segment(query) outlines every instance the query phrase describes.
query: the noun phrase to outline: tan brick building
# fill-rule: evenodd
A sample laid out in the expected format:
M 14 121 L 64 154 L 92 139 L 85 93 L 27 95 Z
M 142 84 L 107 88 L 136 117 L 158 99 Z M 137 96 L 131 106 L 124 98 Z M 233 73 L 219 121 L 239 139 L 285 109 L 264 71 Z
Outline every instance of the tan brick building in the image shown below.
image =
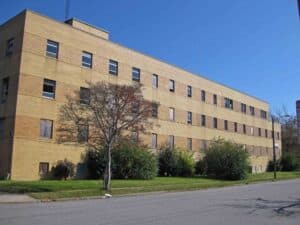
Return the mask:
M 40 174 L 44 172 L 59 160 L 66 158 L 76 163 L 80 161 L 85 146 L 76 144 L 57 144 L 55 140 L 57 115 L 59 107 L 64 103 L 66 94 L 76 90 L 84 89 L 87 81 L 97 82 L 102 80 L 121 84 L 130 84 L 134 82 L 140 82 L 144 85 L 143 90 L 145 98 L 160 103 L 157 114 L 157 118 L 153 118 L 154 122 L 161 126 L 154 126 L 149 135 L 142 137 L 143 141 L 155 150 L 156 145 L 167 142 L 172 142 L 177 146 L 185 147 L 194 152 L 196 157 L 201 155 L 211 140 L 218 137 L 222 137 L 245 145 L 250 154 L 254 172 L 264 171 L 268 160 L 272 155 L 271 123 L 268 119 L 269 106 L 266 102 L 166 63 L 119 45 L 110 41 L 108 32 L 74 19 L 63 23 L 46 17 L 30 11 L 24 11 L 0 26 L 0 139 L 0 176 L 4 177 L 11 173 L 11 179 L 18 180 L 38 179 Z M 279 145 L 277 151 L 280 155 L 280 126 L 276 124 L 276 141 Z

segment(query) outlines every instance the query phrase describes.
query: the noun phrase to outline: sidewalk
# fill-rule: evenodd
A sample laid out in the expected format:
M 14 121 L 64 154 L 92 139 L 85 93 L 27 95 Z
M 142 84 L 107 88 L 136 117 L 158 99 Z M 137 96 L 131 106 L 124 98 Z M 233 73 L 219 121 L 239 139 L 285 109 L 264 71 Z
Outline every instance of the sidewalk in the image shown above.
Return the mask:
M 5 203 L 23 203 L 34 202 L 38 202 L 39 200 L 34 199 L 27 195 L 23 194 L 15 194 L 1 193 L 0 191 L 0 204 Z

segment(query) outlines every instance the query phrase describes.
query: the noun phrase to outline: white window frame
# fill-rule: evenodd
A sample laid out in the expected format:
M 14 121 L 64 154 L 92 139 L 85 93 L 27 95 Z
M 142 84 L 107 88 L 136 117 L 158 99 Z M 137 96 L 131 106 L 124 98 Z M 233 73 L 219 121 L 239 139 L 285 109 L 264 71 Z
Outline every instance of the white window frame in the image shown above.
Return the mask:
M 151 138 L 151 147 L 152 149 L 156 149 L 157 147 L 157 134 L 156 133 L 152 133 Z
M 40 119 L 40 138 L 47 139 L 52 139 L 53 135 L 53 120 L 45 119 Z
M 50 57 L 55 58 L 57 59 L 58 57 L 59 47 L 59 43 L 51 40 L 47 40 L 46 51 L 46 56 Z M 55 53 L 50 51 L 48 51 L 48 46 L 52 47 L 56 49 L 56 52 Z
M 152 74 L 152 87 L 154 88 L 158 88 L 158 75 L 156 74 Z
M 85 51 L 82 51 L 82 66 L 86 68 L 92 68 L 93 60 L 93 54 L 89 52 Z M 84 61 L 84 58 L 90 59 L 90 63 Z
M 175 109 L 173 107 L 169 107 L 169 120 L 171 121 L 175 121 Z

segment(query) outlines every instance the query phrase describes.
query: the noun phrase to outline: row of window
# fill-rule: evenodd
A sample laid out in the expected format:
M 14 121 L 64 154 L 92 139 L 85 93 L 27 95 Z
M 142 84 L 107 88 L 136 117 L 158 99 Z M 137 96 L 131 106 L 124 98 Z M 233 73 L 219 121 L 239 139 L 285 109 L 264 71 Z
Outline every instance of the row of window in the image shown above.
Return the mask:
M 54 41 L 48 40 L 47 42 L 46 55 L 50 57 L 58 58 L 59 47 L 59 43 Z M 82 65 L 83 67 L 92 68 L 93 56 L 93 54 L 85 51 L 83 51 L 82 54 Z M 114 60 L 110 59 L 109 62 L 109 68 L 108 70 L 109 74 L 114 75 L 118 75 L 118 62 Z M 132 80 L 139 82 L 140 82 L 140 80 L 141 72 L 139 68 L 133 67 L 132 68 Z M 234 106 L 233 105 L 233 100 L 228 98 L 225 98 L 225 100 L 224 107 L 233 110 Z M 152 87 L 154 88 L 158 88 L 158 75 L 153 73 L 152 78 Z M 175 81 L 171 79 L 169 81 L 169 91 L 171 92 L 175 92 Z M 192 86 L 188 84 L 187 89 L 187 97 L 192 97 Z M 201 101 L 205 102 L 206 100 L 206 93 L 203 89 L 201 92 Z M 246 104 L 242 103 L 241 104 L 241 112 L 245 113 L 247 112 L 247 108 Z M 267 117 L 267 112 L 263 110 L 261 110 L 260 115 L 261 118 L 266 119 Z M 250 115 L 255 116 L 255 111 L 253 106 L 249 106 Z M 215 93 L 213 96 L 213 104 L 217 106 L 217 96 Z
M 53 58 L 58 58 L 59 50 L 59 43 L 51 40 L 47 40 L 46 55 Z M 86 51 L 82 51 L 82 66 L 86 68 L 92 68 L 93 62 L 93 54 Z M 118 74 L 118 62 L 114 60 L 110 59 L 109 64 L 108 70 L 109 74 L 117 76 Z M 140 83 L 141 73 L 141 69 L 134 67 L 132 67 L 132 80 Z M 14 39 L 13 37 L 7 41 L 6 55 L 10 55 L 13 53 Z M 8 90 L 8 80 L 7 83 L 3 82 L 2 95 L 1 101 L 2 103 L 6 101 L 5 95 L 7 98 Z M 224 107 L 232 110 L 234 109 L 233 100 L 229 98 L 224 98 Z M 158 88 L 158 75 L 153 73 L 152 78 L 152 88 Z M 175 81 L 171 79 L 169 81 L 169 92 L 175 92 Z M 187 89 L 187 97 L 192 97 L 192 86 L 188 84 Z M 200 97 L 202 102 L 206 102 L 206 92 L 203 90 L 201 90 L 201 95 Z M 240 111 L 243 113 L 247 113 L 247 105 L 241 102 L 241 107 Z M 267 112 L 263 110 L 260 110 L 260 117 L 266 120 L 267 116 Z M 249 106 L 250 115 L 255 116 L 255 110 L 253 106 Z M 213 104 L 216 105 L 218 104 L 218 99 L 216 93 L 213 96 Z M 48 87 L 54 86 L 56 84 L 49 84 Z M 51 95 L 47 97 L 53 98 L 56 97 Z M 49 91 L 53 94 L 53 89 Z

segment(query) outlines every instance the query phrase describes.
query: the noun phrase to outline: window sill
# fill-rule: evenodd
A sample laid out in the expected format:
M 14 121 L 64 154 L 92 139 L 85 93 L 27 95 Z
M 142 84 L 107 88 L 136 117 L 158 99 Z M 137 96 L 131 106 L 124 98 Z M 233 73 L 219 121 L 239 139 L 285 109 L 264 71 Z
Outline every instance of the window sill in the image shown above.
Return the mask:
M 55 98 L 48 97 L 44 96 L 41 97 L 44 99 L 46 99 L 51 101 L 55 101 Z

